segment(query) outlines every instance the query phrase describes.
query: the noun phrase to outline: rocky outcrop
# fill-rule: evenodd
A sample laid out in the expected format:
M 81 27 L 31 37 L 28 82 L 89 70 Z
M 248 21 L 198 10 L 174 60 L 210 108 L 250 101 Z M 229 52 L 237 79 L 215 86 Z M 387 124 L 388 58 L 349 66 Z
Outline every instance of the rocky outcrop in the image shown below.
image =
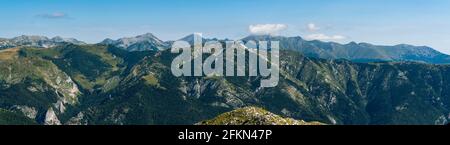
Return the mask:
M 37 116 L 37 114 L 38 112 L 36 108 L 27 106 L 15 105 L 13 106 L 13 110 L 19 110 L 17 111 L 21 112 L 27 117 L 33 120 L 35 120 Z
M 255 107 L 246 107 L 229 112 L 220 115 L 210 120 L 204 121 L 196 124 L 201 125 L 325 125 L 325 124 L 318 122 L 306 122 L 302 120 L 297 120 L 290 118 L 284 118 L 269 112 L 261 108 Z
M 49 108 L 46 113 L 45 118 L 44 124 L 47 125 L 61 125 L 61 123 L 56 114 L 53 110 L 53 108 Z
M 76 116 L 75 116 L 69 119 L 65 124 L 66 125 L 88 125 L 88 123 L 85 119 L 84 117 L 85 117 L 83 112 L 78 113 Z

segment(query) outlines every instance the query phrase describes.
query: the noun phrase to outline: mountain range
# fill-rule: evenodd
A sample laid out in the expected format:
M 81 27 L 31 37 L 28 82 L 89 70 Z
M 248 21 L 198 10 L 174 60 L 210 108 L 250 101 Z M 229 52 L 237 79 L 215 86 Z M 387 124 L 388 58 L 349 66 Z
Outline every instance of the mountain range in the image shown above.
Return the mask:
M 246 42 L 251 40 L 256 41 L 280 41 L 280 49 L 285 49 L 298 51 L 307 56 L 326 59 L 345 59 L 357 62 L 366 62 L 389 61 L 411 61 L 428 63 L 439 64 L 446 64 L 450 63 L 450 56 L 442 53 L 426 46 L 415 46 L 403 44 L 392 46 L 387 46 L 375 45 L 367 43 L 357 43 L 353 42 L 346 44 L 341 44 L 333 42 L 324 42 L 316 40 L 309 41 L 305 40 L 300 37 L 289 37 L 265 35 L 255 35 L 243 38 L 242 41 Z
M 68 43 L 76 44 L 79 45 L 83 45 L 87 43 L 80 41 L 79 41 L 73 38 L 64 38 L 57 36 L 51 39 L 44 36 L 31 36 L 23 35 L 21 36 L 15 37 L 10 39 L 0 38 L 0 49 L 11 48 L 21 46 L 28 46 L 46 48 L 53 47 L 58 45 L 62 45 Z
M 238 40 L 245 42 L 252 40 L 253 41 L 280 41 L 280 49 L 292 50 L 300 52 L 306 56 L 327 59 L 346 59 L 355 62 L 368 62 L 391 61 L 410 61 L 437 64 L 446 64 L 450 63 L 450 56 L 440 52 L 430 47 L 424 46 L 417 46 L 402 44 L 391 46 L 375 45 L 368 43 L 357 43 L 353 42 L 346 44 L 341 44 L 333 42 L 326 42 L 315 40 L 310 41 L 302 39 L 301 37 L 290 37 L 266 35 L 251 35 Z M 168 49 L 174 41 L 163 41 L 150 33 L 145 34 L 132 37 L 127 37 L 114 40 L 108 38 L 97 44 L 110 45 L 130 51 L 146 51 L 151 50 L 156 51 Z M 0 38 L 0 49 L 21 46 L 30 46 L 47 48 L 70 43 L 80 45 L 87 44 L 72 38 L 67 38 L 55 37 L 51 39 L 43 36 L 26 36 L 24 35 L 10 39 Z M 197 35 L 204 42 L 212 40 L 219 41 L 228 41 L 229 39 L 222 40 L 205 38 L 198 34 L 192 34 L 179 39 L 193 44 L 194 36 Z
M 316 41 L 306 41 L 296 37 L 251 36 L 243 39 L 243 41 L 268 39 L 275 40 L 280 39 L 281 48 L 280 55 L 280 80 L 278 86 L 271 88 L 259 88 L 261 77 L 175 77 L 170 72 L 171 62 L 177 55 L 169 51 L 170 42 L 163 42 L 149 34 L 133 38 L 114 40 L 97 44 L 85 44 L 63 43 L 47 48 L 27 44 L 0 50 L 0 124 L 45 124 L 49 125 L 66 124 L 119 124 L 194 124 L 205 121 L 216 122 L 220 120 L 237 121 L 227 117 L 243 111 L 238 108 L 254 106 L 270 111 L 280 120 L 291 118 L 298 121 L 303 120 L 307 122 L 317 121 L 327 124 L 446 124 L 450 118 L 450 65 L 427 63 L 397 59 L 378 61 L 364 61 L 341 58 L 324 58 L 303 52 L 301 46 L 327 50 L 329 45 L 336 46 L 359 45 L 364 46 L 369 44 L 338 44 Z M 433 60 L 439 58 L 425 52 L 441 53 L 407 45 L 390 46 L 391 48 L 420 49 L 420 51 L 412 51 L 418 56 L 429 57 Z M 141 42 L 146 43 L 155 42 L 155 44 L 139 46 L 152 46 L 135 49 L 127 49 Z M 257 115 L 249 120 L 264 119 Z M 237 109 L 234 113 L 222 114 Z M 383 46 L 373 46 L 372 50 Z

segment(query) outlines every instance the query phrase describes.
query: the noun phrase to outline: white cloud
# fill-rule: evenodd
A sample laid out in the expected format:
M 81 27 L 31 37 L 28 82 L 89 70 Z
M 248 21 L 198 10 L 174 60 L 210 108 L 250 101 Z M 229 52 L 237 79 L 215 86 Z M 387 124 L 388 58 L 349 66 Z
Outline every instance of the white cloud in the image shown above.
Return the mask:
M 265 34 L 275 35 L 284 30 L 287 29 L 288 26 L 284 24 L 258 24 L 254 25 L 250 25 L 249 28 L 250 33 L 260 35 L 267 35 Z
M 325 34 L 309 34 L 311 35 L 307 35 L 305 38 L 305 39 L 310 40 L 329 40 L 334 41 L 339 40 L 346 39 L 346 37 L 341 35 L 334 35 L 330 36 Z
M 37 15 L 37 16 L 41 18 L 52 19 L 57 19 L 66 18 L 69 16 L 65 13 L 60 12 L 56 12 L 54 13 L 43 14 Z
M 313 23 L 309 23 L 307 26 L 308 31 L 314 32 L 315 31 L 320 30 L 320 28 Z

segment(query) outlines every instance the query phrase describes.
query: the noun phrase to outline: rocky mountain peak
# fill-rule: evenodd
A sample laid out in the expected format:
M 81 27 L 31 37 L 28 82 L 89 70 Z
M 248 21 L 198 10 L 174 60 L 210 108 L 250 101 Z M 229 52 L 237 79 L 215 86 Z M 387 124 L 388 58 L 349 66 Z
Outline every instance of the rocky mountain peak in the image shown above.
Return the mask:
M 151 33 L 148 33 L 144 34 L 132 37 L 127 37 L 121 38 L 117 40 L 107 39 L 103 40 L 100 44 L 114 45 L 114 46 L 125 49 L 129 51 L 135 51 L 156 50 L 163 50 L 167 48 L 168 48 L 168 44 L 167 44 L 155 36 Z

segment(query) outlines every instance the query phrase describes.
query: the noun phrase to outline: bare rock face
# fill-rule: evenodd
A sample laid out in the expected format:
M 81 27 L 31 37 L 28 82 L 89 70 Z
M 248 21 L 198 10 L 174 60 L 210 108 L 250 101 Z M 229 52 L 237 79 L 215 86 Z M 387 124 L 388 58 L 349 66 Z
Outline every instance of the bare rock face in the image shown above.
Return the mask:
M 47 112 L 45 117 L 45 121 L 44 124 L 47 125 L 61 125 L 61 123 L 53 110 L 53 108 L 49 108 Z
M 37 108 L 26 106 L 16 105 L 14 106 L 13 107 L 13 108 L 21 112 L 27 117 L 34 120 L 35 118 L 36 120 L 37 114 L 38 113 L 36 109 Z

